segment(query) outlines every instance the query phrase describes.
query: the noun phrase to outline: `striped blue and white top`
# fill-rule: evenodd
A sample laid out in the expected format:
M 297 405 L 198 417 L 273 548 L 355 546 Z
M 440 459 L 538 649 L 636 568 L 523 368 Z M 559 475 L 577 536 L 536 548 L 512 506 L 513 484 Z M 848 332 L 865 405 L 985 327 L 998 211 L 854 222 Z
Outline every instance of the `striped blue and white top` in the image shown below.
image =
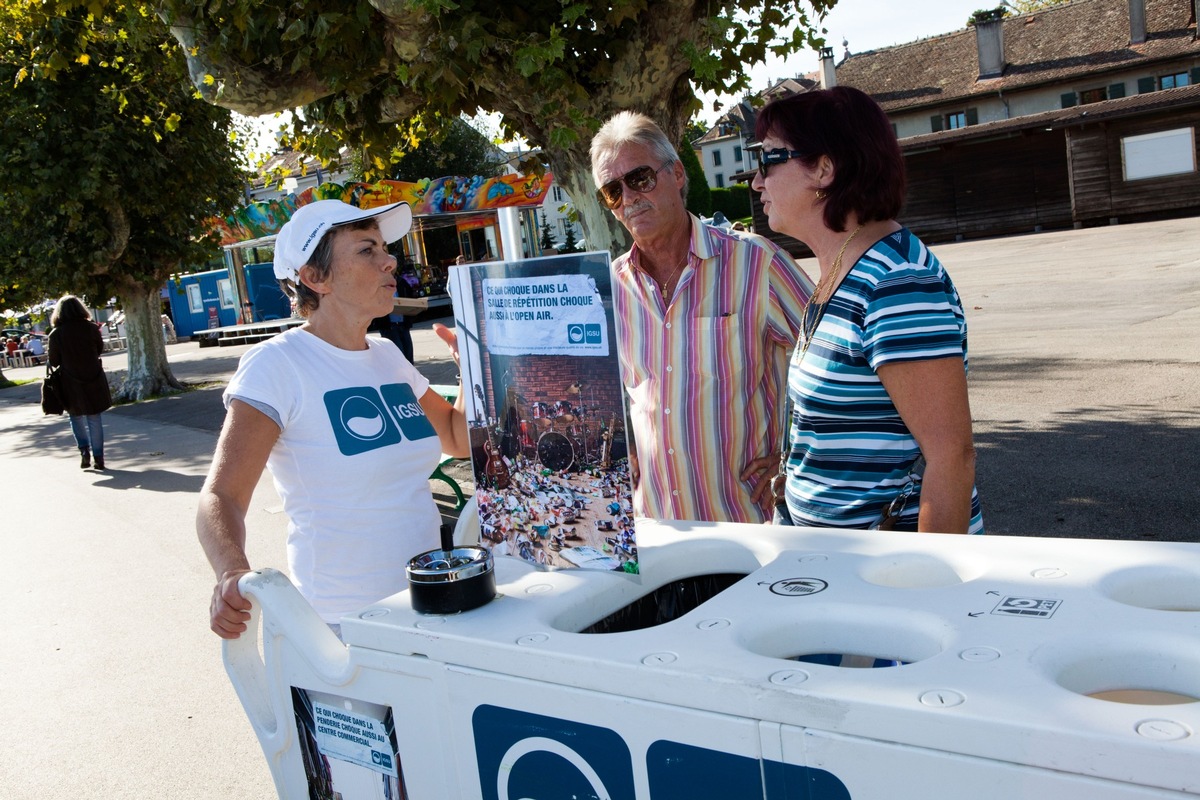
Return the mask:
M 967 369 L 967 325 L 958 293 L 939 261 L 912 232 L 902 229 L 876 242 L 854 266 L 831 298 L 806 352 L 797 346 L 789 370 L 789 396 L 793 404 L 786 493 L 789 510 L 796 525 L 867 529 L 908 481 L 910 470 L 921 452 L 875 372 L 883 364 L 959 356 Z M 916 531 L 919 503 L 919 487 L 913 492 L 895 528 Z M 977 492 L 973 488 L 970 533 L 984 532 Z

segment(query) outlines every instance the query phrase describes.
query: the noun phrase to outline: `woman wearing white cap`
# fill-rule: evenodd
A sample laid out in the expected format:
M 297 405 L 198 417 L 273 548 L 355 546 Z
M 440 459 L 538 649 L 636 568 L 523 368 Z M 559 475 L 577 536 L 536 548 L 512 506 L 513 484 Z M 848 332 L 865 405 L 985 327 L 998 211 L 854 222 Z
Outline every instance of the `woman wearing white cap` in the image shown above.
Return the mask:
M 370 321 L 391 311 L 396 285 L 396 261 L 385 247 L 408 232 L 412 214 L 405 203 L 363 210 L 337 200 L 323 200 L 299 208 L 277 236 L 274 269 L 307 323 L 255 346 L 244 355 L 224 395 L 227 414 L 196 515 L 198 535 L 218 578 L 210 609 L 212 630 L 224 638 L 236 638 L 245 630 L 250 604 L 238 591 L 237 580 L 251 569 L 245 550 L 245 519 L 254 488 L 265 466 L 270 471 L 289 518 L 288 559 L 292 581 L 334 630 L 341 616 L 406 588 L 405 566 L 411 557 L 439 546 L 440 515 L 427 484 L 442 452 L 467 457 L 470 446 L 462 403 L 450 406 L 390 342 L 366 337 Z M 434 327 L 458 361 L 454 333 L 440 325 Z

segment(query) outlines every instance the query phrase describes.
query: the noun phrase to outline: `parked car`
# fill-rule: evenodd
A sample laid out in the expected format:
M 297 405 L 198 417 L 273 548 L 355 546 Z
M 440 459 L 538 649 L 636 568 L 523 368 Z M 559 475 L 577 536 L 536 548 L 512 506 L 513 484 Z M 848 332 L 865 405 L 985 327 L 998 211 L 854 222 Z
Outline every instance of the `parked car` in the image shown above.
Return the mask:
M 18 328 L 4 328 L 0 337 L 6 340 L 11 337 L 19 339 L 28 334 L 44 339 L 47 334 Z

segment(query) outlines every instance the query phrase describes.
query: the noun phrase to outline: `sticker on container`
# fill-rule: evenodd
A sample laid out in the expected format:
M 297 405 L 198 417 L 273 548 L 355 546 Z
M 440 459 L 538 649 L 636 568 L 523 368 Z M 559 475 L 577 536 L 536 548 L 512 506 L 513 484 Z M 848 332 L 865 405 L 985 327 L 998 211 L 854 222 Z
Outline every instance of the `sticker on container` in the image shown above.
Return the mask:
M 824 591 L 828 586 L 827 582 L 819 578 L 800 577 L 776 581 L 770 585 L 770 592 L 784 596 L 801 597 L 812 595 Z
M 1054 599 L 1019 597 L 1008 596 L 1003 598 L 991 613 L 996 615 L 1031 618 L 1050 618 L 1061 604 L 1062 600 Z

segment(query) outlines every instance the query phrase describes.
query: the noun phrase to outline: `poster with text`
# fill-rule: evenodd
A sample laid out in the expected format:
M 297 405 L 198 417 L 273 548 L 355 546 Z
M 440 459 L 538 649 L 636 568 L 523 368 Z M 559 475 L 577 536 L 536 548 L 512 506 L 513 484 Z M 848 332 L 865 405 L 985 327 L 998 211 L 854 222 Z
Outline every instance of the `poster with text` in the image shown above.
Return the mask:
M 452 267 L 450 279 L 469 426 L 480 524 L 480 543 L 497 555 L 515 556 L 547 569 L 573 568 L 638 573 L 622 384 L 616 351 L 608 252 L 589 252 L 509 262 L 488 262 Z
M 394 716 L 391 707 L 292 686 L 291 691 L 297 735 L 311 798 L 337 798 L 341 800 L 374 800 L 381 798 L 404 800 L 408 797 L 397 748 Z

